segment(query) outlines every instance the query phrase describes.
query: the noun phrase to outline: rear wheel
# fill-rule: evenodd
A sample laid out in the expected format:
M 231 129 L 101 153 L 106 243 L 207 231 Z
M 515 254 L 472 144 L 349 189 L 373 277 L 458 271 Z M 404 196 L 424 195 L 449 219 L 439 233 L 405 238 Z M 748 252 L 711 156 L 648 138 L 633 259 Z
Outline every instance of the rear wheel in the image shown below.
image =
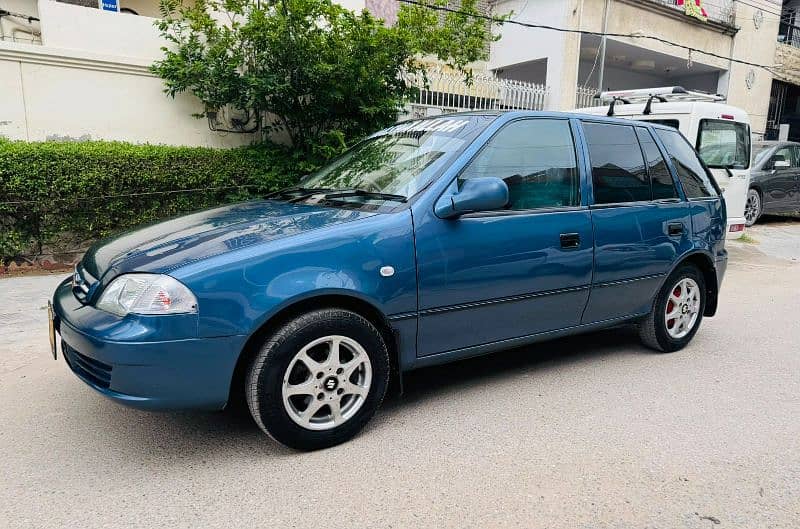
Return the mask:
M 304 314 L 287 323 L 266 340 L 250 365 L 246 379 L 246 396 L 249 409 L 259 427 L 280 443 L 296 449 L 311 450 L 332 446 L 352 438 L 369 420 L 383 401 L 388 383 L 389 371 L 388 352 L 380 332 L 367 320 L 354 312 L 341 309 L 325 309 Z
M 696 333 L 702 320 L 706 302 L 706 290 L 702 273 L 695 265 L 686 264 L 681 266 L 670 275 L 656 298 L 651 313 L 640 323 L 639 330 L 641 341 L 649 347 L 662 352 L 670 352 L 679 350 L 686 346 Z
M 763 207 L 761 196 L 758 190 L 750 188 L 748 192 L 744 213 L 747 227 L 753 226 L 761 215 Z

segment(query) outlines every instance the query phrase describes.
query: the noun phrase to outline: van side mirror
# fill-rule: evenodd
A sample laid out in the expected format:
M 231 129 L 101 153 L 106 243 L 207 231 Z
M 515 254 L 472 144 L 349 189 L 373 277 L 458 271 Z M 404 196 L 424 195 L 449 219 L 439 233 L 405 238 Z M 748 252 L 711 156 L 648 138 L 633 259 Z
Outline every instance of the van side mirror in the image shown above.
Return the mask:
M 472 212 L 497 210 L 507 206 L 509 199 L 509 188 L 502 179 L 494 177 L 481 177 L 464 180 L 460 190 L 454 194 L 445 194 L 436 202 L 435 213 L 438 217 L 446 219 L 456 218 L 464 214 Z

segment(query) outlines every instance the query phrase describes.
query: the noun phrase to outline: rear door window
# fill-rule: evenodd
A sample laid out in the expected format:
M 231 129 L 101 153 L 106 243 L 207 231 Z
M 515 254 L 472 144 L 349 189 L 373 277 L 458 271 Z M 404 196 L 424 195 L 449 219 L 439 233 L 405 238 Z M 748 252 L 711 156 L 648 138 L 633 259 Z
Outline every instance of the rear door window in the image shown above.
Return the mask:
M 662 129 L 655 129 L 657 134 L 662 141 L 675 167 L 687 198 L 701 198 L 718 195 L 717 191 L 710 175 L 703 166 L 694 150 L 682 134 L 677 131 Z
M 654 139 L 648 130 L 637 126 L 636 132 L 644 153 L 651 181 L 652 191 L 652 198 L 655 200 L 679 198 L 673 178 L 663 157 Z
M 583 126 L 590 155 L 595 204 L 620 203 L 646 201 L 651 199 L 649 179 L 643 156 L 633 126 L 613 124 L 585 122 Z

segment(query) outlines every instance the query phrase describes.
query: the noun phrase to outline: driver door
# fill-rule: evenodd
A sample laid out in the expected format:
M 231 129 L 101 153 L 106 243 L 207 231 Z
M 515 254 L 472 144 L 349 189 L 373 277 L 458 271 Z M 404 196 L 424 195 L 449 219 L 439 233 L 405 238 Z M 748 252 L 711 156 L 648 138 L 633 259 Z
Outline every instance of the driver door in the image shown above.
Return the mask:
M 773 155 L 768 165 L 770 173 L 764 180 L 764 211 L 783 211 L 791 208 L 794 200 L 794 188 L 799 169 L 797 153 L 795 147 L 791 145 L 786 145 L 777 149 Z M 784 161 L 789 162 L 790 167 L 774 167 L 775 162 Z
M 466 179 L 489 176 L 502 178 L 509 187 L 510 199 L 507 209 L 472 213 L 453 219 L 440 219 L 428 211 L 422 219 L 415 220 L 419 283 L 418 357 L 459 350 L 466 353 L 472 348 L 578 325 L 589 294 L 593 257 L 593 234 L 590 212 L 581 202 L 581 179 L 575 145 L 575 124 L 566 119 L 530 118 L 510 122 L 497 132 L 468 164 L 446 192 L 454 192 Z

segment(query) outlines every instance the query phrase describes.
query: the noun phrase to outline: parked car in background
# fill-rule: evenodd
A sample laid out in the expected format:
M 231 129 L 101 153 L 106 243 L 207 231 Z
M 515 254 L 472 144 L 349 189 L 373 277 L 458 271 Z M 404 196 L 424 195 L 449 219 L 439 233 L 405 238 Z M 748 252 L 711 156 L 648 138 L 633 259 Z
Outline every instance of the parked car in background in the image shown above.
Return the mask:
M 145 409 L 222 408 L 237 391 L 243 393 L 256 424 L 280 442 L 303 450 L 340 444 L 357 433 L 380 406 L 391 378 L 410 370 L 552 338 L 627 323 L 637 323 L 643 344 L 662 352 L 680 350 L 694 337 L 704 316 L 713 316 L 727 262 L 725 205 L 714 179 L 681 133 L 670 127 L 565 113 L 462 113 L 402 123 L 374 134 L 294 187 L 259 200 L 210 209 L 96 242 L 54 294 L 51 333 L 60 333 L 62 354 L 75 374 L 98 392 L 118 402 Z
M 744 215 L 750 180 L 751 136 L 749 116 L 744 110 L 725 104 L 722 96 L 691 91 L 678 86 L 602 92 L 597 100 L 607 102 L 602 106 L 579 109 L 575 112 L 612 116 L 661 124 L 680 130 L 699 153 L 700 157 L 710 169 L 723 192 L 728 214 L 727 237 L 734 239 L 743 236 L 746 223 Z
M 753 167 L 751 174 L 751 183 L 746 203 L 745 214 L 747 226 L 754 225 L 763 213 L 797 213 L 800 209 L 800 144 L 793 142 L 766 141 L 754 143 Z

